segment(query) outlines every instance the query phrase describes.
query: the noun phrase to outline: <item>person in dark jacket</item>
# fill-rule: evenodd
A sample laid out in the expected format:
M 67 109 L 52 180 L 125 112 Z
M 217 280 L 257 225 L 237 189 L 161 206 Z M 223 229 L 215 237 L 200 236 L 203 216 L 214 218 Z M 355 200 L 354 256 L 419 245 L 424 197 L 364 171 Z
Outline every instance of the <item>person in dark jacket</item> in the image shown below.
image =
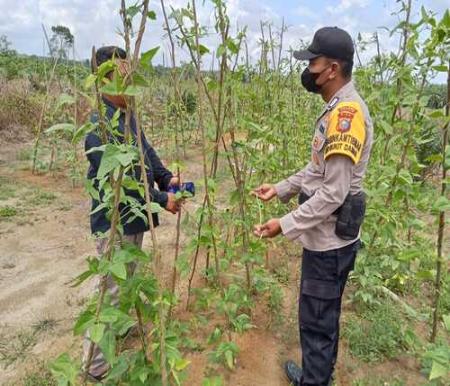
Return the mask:
M 164 209 L 174 214 L 180 210 L 180 204 L 173 193 L 168 192 L 169 187 L 179 185 L 179 179 L 166 169 L 155 151 L 146 139 L 142 130 L 141 135 L 148 182 L 152 201 L 159 204 Z M 137 216 L 131 205 L 122 203 L 119 206 L 121 224 L 123 231 L 122 241 L 142 247 L 143 235 L 149 228 L 145 207 L 146 201 L 137 190 L 124 189 L 126 196 L 132 198 L 138 205 L 138 211 L 142 212 L 145 216 Z M 103 152 L 92 150 L 103 145 L 99 131 L 95 130 L 87 135 L 85 141 L 85 147 L 89 164 L 87 178 L 93 182 L 93 186 L 102 198 L 104 193 L 99 187 L 97 175 L 101 163 Z M 97 236 L 97 253 L 104 254 L 107 243 L 107 239 L 103 236 L 112 227 L 107 215 L 107 208 L 96 210 L 101 203 L 93 197 L 92 202 L 90 219 L 91 231 L 93 235 Z M 124 142 L 126 101 L 125 97 L 121 95 L 109 95 L 103 94 L 102 99 L 105 106 L 105 118 L 107 122 L 112 120 L 115 114 L 119 111 L 118 126 L 116 130 L 123 135 L 109 136 L 108 141 Z M 96 52 L 96 60 L 98 66 L 112 59 L 116 62 L 119 71 L 123 77 L 127 72 L 126 53 L 123 49 L 113 46 L 101 47 Z M 92 359 L 88 372 L 92 381 L 101 381 L 105 376 L 109 367 L 99 347 L 95 345 Z M 112 304 L 118 306 L 119 289 L 113 278 L 107 277 L 107 288 L 110 294 Z M 137 147 L 137 130 L 135 117 L 132 113 L 130 121 L 130 137 L 133 144 Z M 91 341 L 88 334 L 84 338 L 83 351 L 83 361 L 86 365 Z M 141 176 L 141 169 L 138 165 L 129 172 L 133 174 L 135 179 L 139 181 Z M 155 227 L 159 225 L 158 214 L 154 213 L 151 218 Z M 98 122 L 98 113 L 94 113 L 91 118 L 92 123 Z M 132 265 L 129 269 L 133 273 L 136 267 Z M 107 77 L 112 78 L 112 71 Z M 156 183 L 159 189 L 154 188 Z

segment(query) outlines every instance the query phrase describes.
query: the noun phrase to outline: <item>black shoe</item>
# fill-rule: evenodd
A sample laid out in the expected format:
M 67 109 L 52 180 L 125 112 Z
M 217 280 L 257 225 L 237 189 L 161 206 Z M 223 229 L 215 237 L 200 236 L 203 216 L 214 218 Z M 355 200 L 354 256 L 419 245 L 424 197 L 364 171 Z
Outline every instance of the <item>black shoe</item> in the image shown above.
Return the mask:
M 290 360 L 287 360 L 284 365 L 285 373 L 292 386 L 300 386 L 302 375 L 302 370 L 294 361 Z
M 293 361 L 289 360 L 285 363 L 284 367 L 286 375 L 292 386 L 301 386 L 301 380 L 303 372 L 301 368 Z M 333 382 L 333 376 L 329 381 L 328 386 L 332 386 Z

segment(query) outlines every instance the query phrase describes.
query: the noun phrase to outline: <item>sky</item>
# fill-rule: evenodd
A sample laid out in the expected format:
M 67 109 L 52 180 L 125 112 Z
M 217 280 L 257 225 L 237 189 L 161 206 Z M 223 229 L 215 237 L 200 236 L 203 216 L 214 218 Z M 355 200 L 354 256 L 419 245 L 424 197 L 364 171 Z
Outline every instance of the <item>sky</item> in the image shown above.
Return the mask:
M 311 40 L 315 30 L 326 25 L 338 26 L 345 29 L 355 38 L 360 33 L 367 38 L 377 30 L 380 35 L 382 51 L 395 51 L 398 44 L 398 36 L 390 37 L 383 27 L 393 28 L 399 20 L 393 12 L 398 11 L 400 6 L 395 0 L 265 0 L 227 0 L 228 12 L 232 25 L 247 26 L 247 36 L 250 55 L 256 59 L 259 53 L 260 21 L 271 22 L 275 31 L 280 27 L 283 19 L 289 28 L 285 35 L 284 50 L 298 47 L 301 40 L 307 42 Z M 123 45 L 123 39 L 116 33 L 121 24 L 118 11 L 121 0 L 0 0 L 0 35 L 6 35 L 16 50 L 21 53 L 42 55 L 44 51 L 44 36 L 42 30 L 42 23 L 50 32 L 51 26 L 61 24 L 69 27 L 75 38 L 76 59 L 89 59 L 92 46 L 111 45 Z M 150 9 L 156 11 L 157 19 L 148 23 L 141 48 L 145 50 L 158 46 L 162 46 L 153 63 L 161 65 L 164 51 L 168 53 L 168 42 L 163 29 L 163 18 L 159 1 L 150 1 Z M 441 16 L 450 5 L 450 0 L 413 0 L 413 17 L 417 17 L 422 6 Z M 213 31 L 214 12 L 210 0 L 197 0 L 201 25 L 210 25 Z M 165 0 L 166 5 L 176 8 L 185 7 L 188 0 Z M 212 49 L 217 44 L 213 37 L 208 37 L 203 40 L 205 45 Z M 376 53 L 373 46 L 362 54 L 364 60 Z M 178 50 L 178 60 L 186 60 L 188 55 L 186 50 Z M 126 3 L 131 5 L 136 1 L 130 0 Z

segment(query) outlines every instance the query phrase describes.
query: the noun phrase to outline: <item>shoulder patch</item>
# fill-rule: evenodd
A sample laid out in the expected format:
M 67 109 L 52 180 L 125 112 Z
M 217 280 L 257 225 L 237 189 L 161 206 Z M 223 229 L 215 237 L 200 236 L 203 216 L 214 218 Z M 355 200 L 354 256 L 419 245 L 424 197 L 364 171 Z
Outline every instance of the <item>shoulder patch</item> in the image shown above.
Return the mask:
M 356 164 L 360 159 L 366 135 L 364 117 L 360 104 L 357 102 L 341 102 L 331 111 L 329 123 L 327 130 L 327 143 L 324 152 L 325 161 L 330 156 L 334 154 L 347 155 Z

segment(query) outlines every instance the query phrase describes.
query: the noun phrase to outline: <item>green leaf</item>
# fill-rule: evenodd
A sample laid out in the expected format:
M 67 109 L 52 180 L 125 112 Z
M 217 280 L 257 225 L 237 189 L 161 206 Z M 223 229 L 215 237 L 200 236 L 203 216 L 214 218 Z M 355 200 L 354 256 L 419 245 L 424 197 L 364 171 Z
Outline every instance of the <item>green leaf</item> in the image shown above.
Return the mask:
M 393 131 L 393 127 L 387 122 L 383 120 L 381 120 L 376 124 L 382 129 L 385 134 L 392 135 Z
M 63 353 L 55 360 L 50 364 L 50 368 L 51 372 L 56 379 L 59 386 L 75 385 L 76 379 L 78 374 L 78 370 L 79 366 L 75 364 L 67 353 Z
M 106 360 L 110 363 L 114 362 L 116 355 L 116 340 L 114 335 L 112 331 L 110 330 L 109 330 L 104 333 L 103 337 L 99 343 L 99 346 Z
M 99 315 L 99 319 L 101 322 L 108 323 L 112 323 L 116 321 L 120 316 L 122 312 L 118 309 L 113 307 L 107 307 L 102 309 Z
M 448 199 L 444 196 L 440 196 L 434 203 L 432 209 L 432 210 L 434 213 L 443 212 L 450 210 L 450 200 Z
M 445 376 L 448 372 L 448 368 L 439 362 L 433 359 L 431 371 L 429 376 L 429 380 L 431 380 Z
M 236 55 L 239 51 L 239 48 L 233 40 L 234 39 L 229 38 L 226 40 L 226 44 L 228 49 L 231 53 Z
M 224 355 L 225 355 L 226 363 L 229 369 L 233 369 L 234 367 L 234 361 L 233 352 L 229 350 L 227 350 Z
M 218 342 L 222 336 L 222 332 L 220 328 L 219 327 L 215 327 L 214 331 L 212 332 L 208 338 L 208 344 L 212 344 Z
M 126 280 L 127 276 L 127 272 L 125 264 L 120 262 L 119 262 L 111 264 L 109 269 L 111 273 L 115 274 L 114 275 L 120 279 L 125 280 Z
M 70 133 L 72 134 L 75 130 L 76 129 L 74 124 L 66 123 L 61 123 L 52 126 L 45 131 L 46 134 L 50 134 L 56 132 L 61 131 L 65 132 Z
M 446 314 L 448 315 L 443 315 L 443 317 L 444 325 L 447 331 L 450 332 L 450 314 Z
M 69 286 L 73 287 L 71 288 L 76 287 L 80 285 L 86 280 L 90 277 L 94 275 L 95 273 L 90 270 L 86 270 L 88 271 L 85 271 L 76 277 L 70 282 L 72 284 Z
M 89 330 L 89 336 L 91 340 L 95 343 L 99 343 L 99 342 L 103 337 L 105 330 L 105 324 L 99 323 L 95 323 Z
M 93 122 L 88 122 L 77 129 L 75 133 L 72 138 L 72 143 L 75 144 L 85 137 L 88 133 L 92 131 L 96 128 L 96 124 L 92 123 Z
M 436 110 L 432 111 L 429 115 L 429 117 L 434 118 L 441 118 L 445 116 L 445 115 L 442 109 L 440 110 Z
M 132 6 L 131 6 L 126 9 L 126 14 L 131 18 L 132 18 L 140 12 L 140 7 L 139 7 L 136 5 Z
M 97 76 L 93 74 L 91 74 L 85 79 L 83 87 L 86 89 L 90 89 L 95 83 L 97 79 Z
M 412 185 L 413 184 L 413 180 L 411 175 L 407 170 L 403 169 L 402 169 L 399 174 L 399 180 L 403 181 L 404 183 L 408 185 Z
M 208 48 L 205 46 L 200 44 L 198 47 L 198 52 L 199 50 L 200 55 L 203 55 L 210 52 Z
M 151 212 L 154 213 L 160 213 L 163 209 L 159 204 L 155 202 L 151 202 Z
M 127 263 L 138 260 L 144 262 L 150 260 L 149 255 L 144 252 L 144 251 L 134 244 L 123 242 L 122 248 L 115 251 L 112 258 L 113 262 L 118 262 Z
M 182 358 L 178 359 L 177 359 L 175 363 L 175 370 L 177 371 L 181 371 L 185 369 L 190 363 L 190 361 L 186 359 Z
M 142 88 L 134 85 L 131 85 L 127 87 L 123 93 L 123 95 L 132 96 L 137 96 L 141 94 L 142 94 Z
M 450 169 L 450 145 L 447 145 L 445 149 L 445 158 L 444 165 L 443 165 L 445 170 L 446 170 Z
M 75 335 L 80 335 L 85 333 L 85 331 L 95 323 L 95 315 L 89 310 L 85 310 L 87 311 L 82 312 L 76 321 L 74 326 L 73 331 Z
M 147 13 L 147 17 L 152 20 L 156 20 L 156 15 L 155 11 L 150 11 Z
M 119 76 L 114 76 L 113 80 L 108 82 L 100 88 L 99 92 L 109 95 L 122 95 L 123 93 L 122 83 Z
M 152 60 L 158 51 L 160 47 L 158 46 L 157 46 L 143 53 L 142 53 L 140 61 L 143 66 L 146 67 L 151 66 L 152 62 Z
M 447 72 L 448 70 L 447 66 L 445 65 L 437 65 L 432 67 L 433 69 L 434 70 L 440 72 Z
M 106 385 L 107 384 L 111 384 L 107 381 L 112 381 L 120 379 L 121 376 L 127 371 L 129 367 L 129 363 L 128 362 L 127 357 L 121 356 L 119 356 L 117 363 L 115 363 L 111 370 L 108 372 L 108 376 L 105 380 Z
M 128 151 L 124 152 L 119 152 L 116 156 L 116 158 L 122 166 L 126 167 L 132 164 L 133 160 L 137 160 L 138 156 L 137 149 L 136 147 L 128 147 Z
M 447 9 L 441 21 L 441 22 L 445 27 L 450 28 L 450 11 Z
M 134 86 L 145 87 L 149 87 L 149 83 L 145 77 L 140 74 L 136 72 L 136 73 L 133 74 L 133 80 L 132 82 Z
M 116 145 L 110 144 L 105 145 L 104 152 L 102 156 L 100 165 L 97 174 L 97 178 L 101 178 L 103 177 L 120 165 L 120 163 L 117 156 L 120 154 L 120 149 Z
M 113 60 L 108 60 L 100 65 L 97 70 L 97 79 L 100 81 L 102 81 L 105 76 L 116 68 L 116 65 Z

